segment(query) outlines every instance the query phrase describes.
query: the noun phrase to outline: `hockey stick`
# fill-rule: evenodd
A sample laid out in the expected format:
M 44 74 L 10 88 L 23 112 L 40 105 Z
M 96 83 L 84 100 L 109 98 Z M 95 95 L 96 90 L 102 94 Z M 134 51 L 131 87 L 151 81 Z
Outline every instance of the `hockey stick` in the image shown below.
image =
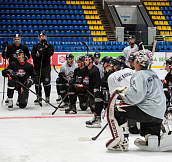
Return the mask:
M 29 91 L 30 91 L 34 94 L 40 99 L 44 101 L 47 101 L 45 99 L 39 96 L 39 95 L 29 88 L 28 88 L 17 79 L 16 82 L 21 85 L 21 86 Z M 59 108 L 57 107 L 52 104 L 48 102 L 47 104 L 48 104 L 56 109 Z
M 5 93 L 5 78 L 4 76 L 3 89 L 3 97 L 1 103 L 1 105 L 3 105 Z M 5 48 L 5 65 L 4 70 L 6 67 L 6 58 L 7 46 Z M 8 41 L 7 44 L 8 46 Z
M 83 40 L 82 43 L 85 47 L 86 45 L 87 51 L 87 55 L 89 51 L 89 50 L 88 46 Z
M 154 42 L 152 50 L 152 59 L 154 55 L 154 54 L 157 41 L 158 40 L 154 40 Z M 151 63 L 149 67 L 149 69 L 151 69 L 152 63 Z M 152 62 L 153 62 L 153 61 L 152 60 Z
M 106 124 L 96 136 L 91 138 L 83 137 L 79 137 L 79 141 L 95 141 L 100 135 L 108 125 L 108 123 L 106 123 Z
M 53 67 L 56 73 L 58 73 L 58 71 L 56 69 L 54 64 L 53 63 Z

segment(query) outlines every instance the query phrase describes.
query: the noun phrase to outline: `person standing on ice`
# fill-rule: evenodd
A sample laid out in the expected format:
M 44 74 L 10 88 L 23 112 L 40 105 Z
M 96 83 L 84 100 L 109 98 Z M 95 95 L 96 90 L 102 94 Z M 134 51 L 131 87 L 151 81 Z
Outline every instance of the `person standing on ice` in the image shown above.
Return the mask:
M 135 58 L 134 63 L 136 72 L 132 76 L 130 82 L 130 88 L 122 87 L 116 88 L 114 92 L 111 96 L 107 110 L 107 116 L 108 122 L 113 138 L 106 143 L 107 149 L 112 150 L 128 150 L 128 144 L 129 144 L 128 140 L 129 134 L 127 126 L 127 119 L 131 119 L 136 120 L 140 123 L 140 135 L 145 137 L 145 140 L 137 139 L 135 141 L 135 145 L 140 148 L 145 150 L 156 151 L 161 151 L 167 149 L 172 149 L 172 142 L 169 143 L 168 139 L 172 140 L 170 132 L 167 128 L 163 129 L 164 134 L 160 136 L 161 127 L 165 125 L 162 124 L 166 107 L 165 96 L 163 90 L 163 86 L 161 81 L 153 70 L 147 68 L 150 64 L 151 60 L 150 54 L 148 50 L 142 50 L 137 52 Z M 120 104 L 114 108 L 114 104 L 118 95 L 126 104 L 119 106 Z

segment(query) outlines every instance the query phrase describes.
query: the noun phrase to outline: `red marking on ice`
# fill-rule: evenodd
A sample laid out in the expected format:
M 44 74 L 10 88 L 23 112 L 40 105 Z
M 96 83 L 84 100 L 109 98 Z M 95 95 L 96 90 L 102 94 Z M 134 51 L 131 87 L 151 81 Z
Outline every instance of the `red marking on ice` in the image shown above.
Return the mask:
M 29 119 L 42 118 L 76 118 L 89 117 L 93 117 L 93 115 L 81 115 L 79 116 L 33 116 L 19 117 L 0 117 L 0 119 Z

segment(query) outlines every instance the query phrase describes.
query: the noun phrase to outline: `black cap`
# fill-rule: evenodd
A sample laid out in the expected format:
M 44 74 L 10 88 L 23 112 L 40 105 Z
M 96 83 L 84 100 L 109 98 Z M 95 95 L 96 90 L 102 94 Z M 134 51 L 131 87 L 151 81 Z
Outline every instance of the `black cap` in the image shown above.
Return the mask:
M 39 37 L 42 36 L 46 36 L 46 35 L 45 31 L 41 31 L 41 34 L 40 32 Z
M 100 56 L 101 56 L 99 52 L 95 52 L 94 55 L 95 58 L 100 58 Z
M 19 38 L 17 37 L 21 38 L 21 35 L 20 34 L 16 34 L 15 33 L 14 38 Z
M 129 39 L 136 39 L 135 35 L 131 35 L 130 34 Z

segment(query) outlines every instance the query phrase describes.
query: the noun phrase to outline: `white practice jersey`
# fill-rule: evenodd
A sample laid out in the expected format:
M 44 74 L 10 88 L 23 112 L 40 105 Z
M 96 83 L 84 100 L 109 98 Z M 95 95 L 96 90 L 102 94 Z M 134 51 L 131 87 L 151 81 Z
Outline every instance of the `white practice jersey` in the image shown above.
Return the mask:
M 132 75 L 135 71 L 129 68 L 125 68 L 125 69 L 120 70 L 113 73 L 108 77 L 108 85 L 110 94 L 112 94 L 114 90 L 118 87 L 129 87 L 130 85 L 130 80 Z
M 151 116 L 158 118 L 163 119 L 166 108 L 166 100 L 165 95 L 163 89 L 163 85 L 162 83 L 155 72 L 153 70 L 149 69 L 145 70 L 136 71 L 133 75 L 132 74 L 130 86 L 126 92 L 126 97 L 124 101 L 125 103 L 133 105 L 137 105 L 142 111 Z
M 60 69 L 60 73 L 61 72 L 65 73 L 65 77 L 66 76 L 68 80 L 72 80 L 70 79 L 73 78 L 74 72 L 74 70 L 78 67 L 76 63 L 75 64 L 75 60 L 72 65 L 73 66 L 70 66 L 66 63 L 68 62 L 64 62 L 61 67 Z
M 130 66 L 129 62 L 128 61 L 129 57 L 132 52 L 137 52 L 138 48 L 136 44 L 135 44 L 133 48 L 130 47 L 132 46 L 129 46 L 125 47 L 123 51 L 123 55 L 126 59 L 126 65 L 129 66 Z
M 102 67 L 102 64 L 100 62 L 97 64 L 96 65 L 94 61 L 93 64 L 94 65 L 99 68 L 100 76 L 102 79 L 104 76 L 104 71 Z

